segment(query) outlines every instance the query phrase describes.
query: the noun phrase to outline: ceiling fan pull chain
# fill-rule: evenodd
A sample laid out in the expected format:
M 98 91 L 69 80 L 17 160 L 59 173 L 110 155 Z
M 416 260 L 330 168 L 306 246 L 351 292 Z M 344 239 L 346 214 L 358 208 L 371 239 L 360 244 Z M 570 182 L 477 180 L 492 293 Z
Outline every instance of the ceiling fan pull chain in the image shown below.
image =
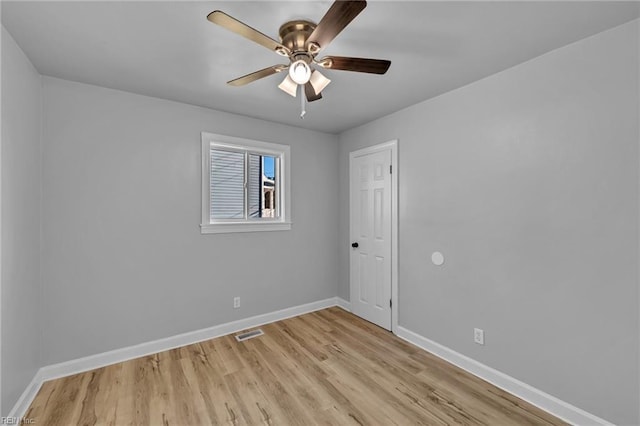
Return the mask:
M 304 93 L 303 92 L 303 85 L 298 85 L 298 91 L 300 92 L 301 106 L 301 111 L 300 118 L 303 119 L 304 119 L 305 113 L 306 115 L 305 102 L 306 98 Z

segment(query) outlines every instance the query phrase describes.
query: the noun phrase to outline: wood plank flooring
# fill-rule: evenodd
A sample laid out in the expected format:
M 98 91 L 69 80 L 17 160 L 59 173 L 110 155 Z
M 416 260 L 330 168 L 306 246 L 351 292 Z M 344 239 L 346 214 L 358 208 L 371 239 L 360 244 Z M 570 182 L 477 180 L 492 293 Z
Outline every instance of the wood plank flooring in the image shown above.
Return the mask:
M 347 312 L 335 307 L 262 326 L 265 335 L 238 343 L 233 336 L 226 336 L 44 383 L 26 414 L 38 425 L 56 426 L 83 425 L 312 425 L 450 425 L 559 425 L 564 423 L 543 411 Z

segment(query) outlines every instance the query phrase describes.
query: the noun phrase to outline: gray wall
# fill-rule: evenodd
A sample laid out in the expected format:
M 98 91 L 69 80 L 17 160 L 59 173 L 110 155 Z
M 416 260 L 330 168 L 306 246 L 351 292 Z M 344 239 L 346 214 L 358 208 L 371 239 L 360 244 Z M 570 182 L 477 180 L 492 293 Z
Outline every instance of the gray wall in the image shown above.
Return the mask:
M 43 112 L 43 277 L 43 361 L 45 365 L 111 350 L 335 296 L 337 277 L 337 136 L 330 135 L 124 92 L 44 77 Z M 201 179 L 201 130 L 291 145 L 293 227 L 291 231 L 200 235 Z M 242 308 L 232 310 L 232 297 L 242 297 Z
M 6 415 L 32 379 L 40 365 L 40 275 L 41 271 L 40 246 L 41 174 L 41 77 L 6 30 L 2 26 L 2 144 L 1 148 L 2 236 L 1 341 L 2 415 Z
M 411 330 L 599 416 L 621 424 L 638 424 L 639 331 L 638 316 L 638 24 L 637 20 L 550 53 L 470 85 L 340 134 L 340 297 L 348 299 L 348 152 L 395 138 L 399 138 L 399 194 L 400 244 L 399 325 Z M 473 327 L 485 329 L 485 347 L 473 344 Z M 439 249 L 446 259 L 443 267 L 432 266 L 429 255 Z

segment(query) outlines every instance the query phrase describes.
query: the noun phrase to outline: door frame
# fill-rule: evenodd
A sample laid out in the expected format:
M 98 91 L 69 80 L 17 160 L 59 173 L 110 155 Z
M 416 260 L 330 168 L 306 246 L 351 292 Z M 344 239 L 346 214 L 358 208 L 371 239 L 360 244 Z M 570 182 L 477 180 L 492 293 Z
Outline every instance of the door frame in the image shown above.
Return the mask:
M 351 219 L 351 215 L 353 210 L 351 173 L 352 161 L 355 157 L 369 154 L 390 149 L 391 153 L 391 240 L 391 298 L 392 302 L 391 311 L 391 332 L 397 335 L 399 306 L 398 299 L 398 284 L 399 280 L 398 265 L 398 189 L 398 176 L 399 172 L 398 161 L 398 139 L 394 139 L 389 141 L 349 152 L 349 237 L 352 238 Z M 349 261 L 349 271 L 351 276 L 351 261 Z M 351 296 L 351 278 L 349 279 L 350 294 Z

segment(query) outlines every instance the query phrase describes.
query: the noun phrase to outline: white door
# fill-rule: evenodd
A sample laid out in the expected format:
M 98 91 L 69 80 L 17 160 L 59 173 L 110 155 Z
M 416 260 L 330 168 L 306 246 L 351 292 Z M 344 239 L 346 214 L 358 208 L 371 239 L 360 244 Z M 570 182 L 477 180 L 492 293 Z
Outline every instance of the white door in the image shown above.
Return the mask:
M 387 145 L 377 150 L 375 148 L 352 153 L 350 159 L 350 234 L 351 238 L 350 275 L 350 295 L 352 312 L 357 315 L 388 330 L 391 330 L 391 296 L 392 274 L 391 266 L 392 230 L 392 194 L 391 173 L 392 149 Z

